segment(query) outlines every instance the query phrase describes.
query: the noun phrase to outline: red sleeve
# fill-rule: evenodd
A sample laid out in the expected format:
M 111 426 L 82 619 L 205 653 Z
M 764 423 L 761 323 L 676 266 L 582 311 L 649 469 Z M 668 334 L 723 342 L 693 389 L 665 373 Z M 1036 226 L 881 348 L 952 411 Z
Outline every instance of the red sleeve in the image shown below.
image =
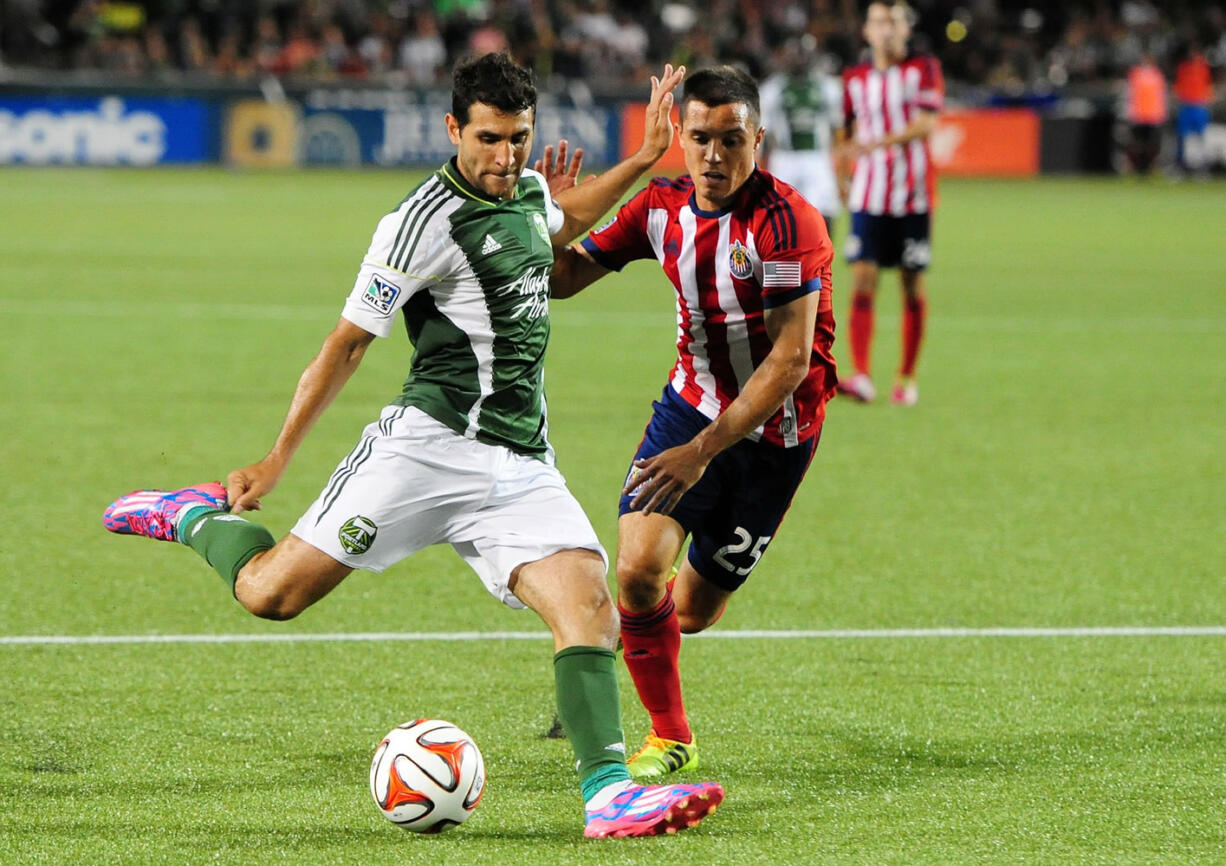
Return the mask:
M 799 196 L 779 197 L 769 203 L 765 211 L 756 243 L 758 253 L 763 263 L 763 305 L 768 309 L 781 306 L 813 292 L 823 292 L 828 300 L 830 296 L 833 246 L 824 221 L 818 211 Z
M 920 89 L 917 98 L 917 104 L 920 109 L 929 111 L 940 112 L 943 106 L 945 88 L 942 70 L 939 60 L 932 56 L 925 56 L 921 65 Z
M 637 259 L 656 258 L 648 237 L 647 226 L 648 202 L 652 187 L 657 182 L 653 180 L 649 186 L 641 191 L 620 208 L 614 217 L 591 233 L 580 244 L 599 265 L 618 272 L 629 262 Z

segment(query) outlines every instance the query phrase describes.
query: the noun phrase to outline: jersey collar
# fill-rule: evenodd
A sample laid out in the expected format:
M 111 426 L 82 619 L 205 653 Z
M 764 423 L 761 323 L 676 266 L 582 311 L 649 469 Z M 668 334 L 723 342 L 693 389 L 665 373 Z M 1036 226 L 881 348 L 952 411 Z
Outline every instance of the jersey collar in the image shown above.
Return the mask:
M 688 204 L 691 210 L 696 216 L 715 219 L 723 216 L 735 210 L 743 204 L 747 197 L 753 194 L 752 190 L 758 189 L 764 179 L 760 169 L 755 165 L 754 170 L 746 180 L 731 201 L 730 205 L 722 209 L 710 211 L 699 208 L 696 202 L 696 193 L 692 191 L 689 197 Z
M 475 187 L 466 180 L 459 169 L 456 157 L 453 157 L 439 169 L 438 174 L 442 181 L 454 191 L 465 197 L 496 206 L 510 199 L 505 200 L 489 194 Z M 512 198 L 518 198 L 521 192 L 518 180 Z

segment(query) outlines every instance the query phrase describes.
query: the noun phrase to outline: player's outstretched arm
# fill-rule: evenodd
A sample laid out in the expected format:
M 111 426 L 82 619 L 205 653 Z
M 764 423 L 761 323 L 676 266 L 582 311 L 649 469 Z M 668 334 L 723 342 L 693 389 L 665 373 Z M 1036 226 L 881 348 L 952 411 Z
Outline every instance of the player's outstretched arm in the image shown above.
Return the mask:
M 609 270 L 594 261 L 588 253 L 578 244 L 573 244 L 563 249 L 555 250 L 555 262 L 550 278 L 550 294 L 553 299 L 562 299 L 571 297 L 607 274 Z
M 636 470 L 622 490 L 625 496 L 637 490 L 631 508 L 668 515 L 686 491 L 698 481 L 713 458 L 768 420 L 803 381 L 809 370 L 820 292 L 814 291 L 796 300 L 765 312 L 765 324 L 773 345 L 767 356 L 755 370 L 738 396 L 716 419 L 689 442 L 635 463 Z
M 673 131 L 671 112 L 674 101 L 673 90 L 683 79 L 686 71 L 684 65 L 674 70 L 671 64 L 666 64 L 661 77 L 651 76 L 652 90 L 646 113 L 643 142 L 636 153 L 589 181 L 562 190 L 554 197 L 566 216 L 562 229 L 551 238 L 555 249 L 563 248 L 589 229 L 628 191 L 635 181 L 661 158 L 672 143 Z
M 375 335 L 342 318 L 325 340 L 318 354 L 305 369 L 299 381 L 281 430 L 273 447 L 263 459 L 256 463 L 229 473 L 226 483 L 229 503 L 234 513 L 260 508 L 260 498 L 275 487 L 293 455 L 314 423 L 333 400 L 357 368 L 365 352 Z

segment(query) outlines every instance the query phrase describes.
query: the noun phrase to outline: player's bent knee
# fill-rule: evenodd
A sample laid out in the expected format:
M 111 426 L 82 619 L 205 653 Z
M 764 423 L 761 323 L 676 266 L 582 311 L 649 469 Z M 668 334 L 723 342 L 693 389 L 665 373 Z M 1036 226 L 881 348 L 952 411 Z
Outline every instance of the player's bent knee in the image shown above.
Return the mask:
M 282 621 L 294 618 L 304 610 L 305 606 L 295 603 L 286 593 L 261 589 L 245 588 L 240 584 L 236 589 L 235 597 L 249 612 L 258 617 L 271 620 Z
M 267 595 L 245 596 L 240 594 L 236 597 L 250 613 L 260 618 L 276 621 L 284 621 L 292 619 L 302 611 L 286 603 L 283 597 Z
M 594 599 L 594 603 L 588 609 L 588 617 L 594 628 L 600 631 L 608 643 L 612 644 L 616 641 L 620 628 L 620 622 L 618 614 L 606 589 L 602 597 Z
M 510 587 L 517 597 L 538 613 L 554 633 L 556 648 L 579 645 L 614 647 L 618 631 L 618 621 L 606 581 L 605 561 L 601 555 L 592 551 L 576 549 L 564 551 L 517 568 L 511 576 Z
M 610 637 L 616 637 L 619 626 L 618 617 L 605 578 L 605 563 L 598 555 L 592 554 L 591 558 L 585 560 L 585 566 L 582 570 L 583 579 L 587 581 L 587 592 L 581 596 L 581 608 L 585 619 Z
M 632 608 L 637 608 L 657 601 L 667 582 L 669 569 L 660 567 L 659 563 L 647 558 L 639 558 L 619 555 L 616 567 L 619 597 Z
M 235 597 L 249 612 L 258 617 L 271 620 L 282 621 L 294 618 L 308 606 L 301 598 L 301 593 L 292 592 L 294 582 L 272 569 L 262 568 L 259 562 L 254 560 L 241 570 L 235 585 Z
M 659 573 L 652 565 L 627 564 L 619 559 L 617 573 L 619 597 L 624 605 L 631 609 L 639 609 L 657 603 L 667 581 L 667 575 Z

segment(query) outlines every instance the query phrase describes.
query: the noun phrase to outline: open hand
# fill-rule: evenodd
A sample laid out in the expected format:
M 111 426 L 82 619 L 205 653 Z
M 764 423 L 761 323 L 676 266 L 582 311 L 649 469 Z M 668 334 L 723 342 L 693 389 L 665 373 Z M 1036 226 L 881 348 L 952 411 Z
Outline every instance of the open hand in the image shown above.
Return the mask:
M 577 185 L 584 154 L 583 148 L 576 148 L 567 165 L 568 141 L 563 139 L 558 142 L 555 161 L 555 149 L 553 145 L 545 145 L 543 159 L 538 159 L 534 164 L 534 169 L 545 177 L 551 196 L 555 197 L 559 192 Z
M 681 65 L 674 70 L 671 64 L 665 64 L 661 77 L 651 76 L 652 88 L 644 125 L 644 136 L 640 151 L 653 162 L 661 158 L 671 145 L 674 131 L 671 112 L 674 102 L 673 90 L 684 78 L 687 69 Z

